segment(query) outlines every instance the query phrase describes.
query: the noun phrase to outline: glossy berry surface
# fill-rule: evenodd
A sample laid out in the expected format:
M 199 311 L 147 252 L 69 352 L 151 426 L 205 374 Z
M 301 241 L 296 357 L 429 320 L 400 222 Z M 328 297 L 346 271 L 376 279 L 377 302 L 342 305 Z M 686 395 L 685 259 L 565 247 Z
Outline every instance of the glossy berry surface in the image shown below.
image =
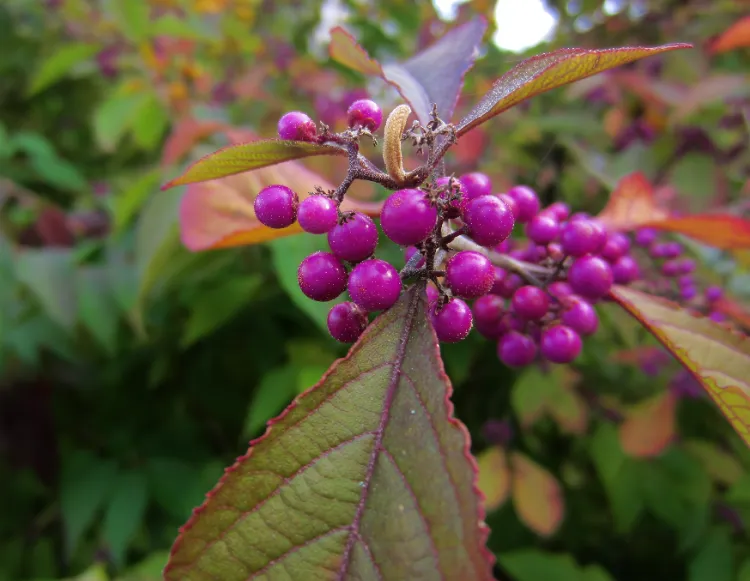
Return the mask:
M 474 241 L 483 246 L 491 247 L 501 243 L 509 237 L 513 230 L 514 220 L 512 210 L 498 197 L 489 195 L 478 197 L 469 201 L 464 208 L 463 218 L 469 230 L 469 234 Z
M 565 308 L 562 314 L 561 319 L 562 323 L 575 331 L 582 336 L 588 336 L 594 334 L 598 327 L 599 321 L 594 307 L 589 303 L 583 299 L 574 296 L 568 298 L 565 302 Z
M 495 273 L 492 263 L 483 255 L 477 252 L 469 251 L 463 251 L 457 253 L 448 260 L 446 264 L 445 284 L 451 289 L 456 296 L 469 299 L 481 296 L 489 292 L 494 282 Z
M 525 232 L 528 238 L 537 244 L 545 245 L 553 241 L 557 238 L 560 230 L 560 225 L 558 221 L 554 216 L 545 213 L 534 216 L 526 225 Z
M 610 266 L 613 274 L 613 281 L 617 284 L 628 284 L 640 278 L 640 268 L 636 260 L 631 255 L 624 255 L 618 259 Z
M 532 218 L 538 214 L 540 207 L 539 199 L 535 191 L 526 186 L 519 185 L 510 189 L 506 194 L 515 201 L 517 208 L 516 221 L 522 223 L 529 222 Z
M 261 223 L 271 228 L 279 229 L 287 227 L 294 223 L 297 217 L 298 203 L 298 197 L 296 193 L 286 186 L 280 185 L 273 185 L 263 188 L 255 199 L 254 204 L 254 209 L 256 216 Z
M 613 283 L 613 273 L 608 263 L 601 258 L 594 256 L 584 256 L 575 260 L 568 271 L 568 282 L 575 293 L 587 299 L 595 300 L 604 297 L 609 291 Z
M 368 320 L 366 313 L 360 309 L 357 305 L 352 302 L 344 302 L 333 306 L 329 312 L 327 319 L 328 330 L 333 338 L 340 342 L 347 343 L 352 343 L 358 338 L 367 326 Z
M 453 298 L 440 309 L 438 310 L 436 305 L 431 311 L 430 318 L 436 333 L 438 340 L 445 343 L 453 343 L 458 342 L 466 338 L 472 327 L 472 314 L 471 310 L 465 302 L 457 298 Z
M 332 254 L 325 252 L 316 252 L 304 259 L 298 269 L 298 282 L 301 290 L 308 297 L 314 300 L 324 302 L 332 300 L 337 297 L 345 290 L 347 282 L 347 273 L 340 261 Z
M 366 215 L 356 212 L 343 217 L 343 221 L 332 228 L 328 233 L 328 243 L 334 255 L 341 260 L 354 263 L 359 262 L 371 256 L 374 252 L 378 242 L 378 231 L 374 222 Z
M 372 259 L 359 263 L 351 272 L 349 276 L 348 289 L 351 300 L 364 310 L 369 312 L 388 309 L 398 300 L 402 286 L 398 271 L 391 264 L 379 259 Z
M 422 241 L 431 233 L 437 222 L 437 210 L 430 202 L 423 191 L 416 189 L 402 189 L 394 192 L 384 203 L 381 214 L 381 225 L 386 236 L 394 242 L 401 245 L 414 245 Z
M 297 219 L 301 228 L 308 233 L 317 234 L 323 234 L 328 232 L 336 225 L 338 218 L 338 207 L 334 200 L 325 195 L 315 194 L 306 198 L 300 203 L 298 208 Z
M 641 228 L 636 231 L 634 239 L 635 243 L 639 246 L 643 247 L 647 247 L 654 243 L 657 238 L 658 234 L 656 230 L 649 228 Z
M 542 211 L 543 213 L 551 215 L 553 217 L 558 221 L 564 221 L 570 216 L 571 210 L 569 205 L 563 202 L 558 202 L 553 203 Z
M 511 367 L 522 367 L 528 365 L 534 361 L 537 350 L 536 344 L 532 338 L 517 331 L 510 331 L 502 336 L 498 344 L 498 356 L 501 362 Z
M 568 363 L 572 361 L 581 353 L 582 343 L 580 336 L 574 330 L 567 326 L 563 325 L 556 325 L 542 330 L 540 341 L 540 351 L 543 357 L 549 361 L 555 363 Z
M 351 104 L 347 112 L 348 123 L 350 128 L 362 127 L 372 132 L 376 131 L 382 125 L 383 115 L 381 108 L 373 101 L 368 99 L 360 99 Z
M 567 282 L 561 281 L 557 281 L 550 284 L 547 289 L 548 293 L 552 296 L 559 300 L 568 297 L 574 293 L 571 287 Z
M 564 253 L 571 256 L 578 257 L 594 252 L 601 244 L 601 238 L 602 234 L 593 221 L 586 219 L 577 220 L 569 221 L 562 225 L 560 232 L 560 243 Z
M 498 339 L 502 332 L 501 322 L 505 311 L 505 302 L 501 297 L 489 294 L 478 298 L 474 303 L 472 309 L 475 327 L 480 334 L 489 339 Z
M 513 295 L 511 303 L 514 311 L 519 317 L 528 320 L 539 320 L 547 313 L 549 306 L 549 295 L 543 290 L 534 286 L 521 286 Z
M 492 192 L 492 184 L 490 179 L 486 174 L 479 172 L 472 172 L 461 176 L 458 180 L 461 185 L 461 189 L 467 201 L 481 196 L 490 195 Z
M 278 123 L 278 134 L 281 139 L 289 140 L 308 141 L 312 141 L 315 137 L 317 133 L 316 127 L 314 122 L 309 116 L 302 112 L 294 111 L 285 114 L 280 119 Z
M 600 252 L 601 256 L 610 262 L 613 262 L 628 252 L 630 248 L 630 241 L 627 236 L 619 232 L 607 234 L 607 239 Z

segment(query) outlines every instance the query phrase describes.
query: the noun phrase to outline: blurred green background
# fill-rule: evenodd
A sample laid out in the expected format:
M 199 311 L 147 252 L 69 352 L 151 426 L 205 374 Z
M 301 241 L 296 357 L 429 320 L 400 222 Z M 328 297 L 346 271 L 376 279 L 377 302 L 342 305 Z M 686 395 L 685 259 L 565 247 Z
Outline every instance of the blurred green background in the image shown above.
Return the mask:
M 476 0 L 457 5 L 411 0 L 284 2 L 260 0 L 3 0 L 0 11 L 0 580 L 157 580 L 178 529 L 227 467 L 294 396 L 317 381 L 333 360 L 347 352 L 324 332 L 326 307 L 304 299 L 296 286 L 296 266 L 320 242 L 308 234 L 235 249 L 190 253 L 181 244 L 177 211 L 183 190 L 157 191 L 189 161 L 226 143 L 224 126 L 238 127 L 271 137 L 280 114 L 297 108 L 342 129 L 349 102 L 368 94 L 388 111 L 400 101 L 392 90 L 329 61 L 326 31 L 341 23 L 380 61 L 404 58 L 475 14 L 485 14 L 498 44 L 488 42 L 467 81 L 458 113 L 467 111 L 502 73 L 528 55 L 565 46 L 601 47 L 685 41 L 697 49 L 666 54 L 535 98 L 466 136 L 449 158 L 451 172 L 479 169 L 491 175 L 498 192 L 518 182 L 535 186 L 544 201 L 565 200 L 578 209 L 597 212 L 619 177 L 640 169 L 655 182 L 661 202 L 682 213 L 720 207 L 747 214 L 749 186 L 750 51 L 743 47 L 712 55 L 715 39 L 750 10 L 750 4 L 735 0 L 549 1 L 527 12 L 525 0 Z M 459 417 L 468 425 L 477 454 L 499 449 L 520 451 L 546 471 L 490 514 L 491 548 L 499 557 L 497 579 L 527 580 L 750 581 L 750 454 L 711 402 L 618 311 L 603 308 L 601 329 L 571 370 L 511 372 L 497 361 L 492 344 L 477 337 L 443 348 Z M 717 252 L 693 245 L 690 250 L 705 261 L 700 276 L 747 299 L 750 289 L 748 254 Z M 324 160 L 308 164 L 334 183 L 343 176 L 341 163 Z M 623 443 L 622 423 L 635 417 L 640 447 Z M 518 502 L 539 508 L 537 519 L 518 518 Z M 364 200 L 380 193 L 364 186 L 351 192 Z M 544 21 L 552 28 L 546 41 L 533 36 Z M 386 246 L 381 254 L 399 262 L 400 250 Z M 490 489 L 508 475 L 486 473 Z M 550 490 L 561 495 L 555 509 L 548 506 Z

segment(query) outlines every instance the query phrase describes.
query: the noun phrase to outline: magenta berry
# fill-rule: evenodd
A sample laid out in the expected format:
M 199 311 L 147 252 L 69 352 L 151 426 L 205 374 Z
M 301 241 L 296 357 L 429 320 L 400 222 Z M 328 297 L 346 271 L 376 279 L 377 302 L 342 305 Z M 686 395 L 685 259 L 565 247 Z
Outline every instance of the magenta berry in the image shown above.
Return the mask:
M 687 275 L 692 273 L 696 271 L 697 266 L 695 261 L 691 259 L 687 258 L 682 258 L 677 260 L 679 273 L 683 275 Z
M 514 222 L 518 222 L 519 207 L 516 201 L 507 194 L 503 193 L 498 195 L 497 197 L 506 204 L 511 211 L 514 219 Z
M 690 300 L 696 297 L 698 293 L 697 287 L 694 285 L 685 285 L 680 287 L 680 295 L 683 300 Z
M 550 215 L 555 218 L 559 222 L 565 220 L 570 216 L 571 209 L 566 203 L 557 201 L 541 211 L 544 213 Z
M 627 236 L 618 232 L 608 234 L 608 237 L 600 253 L 604 259 L 610 262 L 614 262 L 629 251 L 630 247 L 630 241 Z
M 674 260 L 669 260 L 664 263 L 661 268 L 661 271 L 664 276 L 671 277 L 677 277 L 680 273 L 680 265 L 679 261 L 672 259 Z
M 403 189 L 395 192 L 386 200 L 381 213 L 381 225 L 386 236 L 396 243 L 402 245 L 414 245 L 425 239 L 433 230 L 437 221 L 437 210 L 430 202 L 423 191 L 416 189 Z
M 528 238 L 537 244 L 544 245 L 554 241 L 558 236 L 560 229 L 560 225 L 556 218 L 550 214 L 543 213 L 533 217 L 526 225 L 525 232 Z
M 717 311 L 714 311 L 709 313 L 708 318 L 713 321 L 719 323 L 723 322 L 725 321 L 725 317 L 722 313 Z
M 556 299 L 561 300 L 572 295 L 573 291 L 569 284 L 563 281 L 557 281 L 550 284 L 547 289 L 548 293 Z
M 523 280 L 519 275 L 515 274 L 509 274 L 503 278 L 503 280 L 496 284 L 493 284 L 493 292 L 497 286 L 498 295 L 504 298 L 511 298 L 517 289 L 523 285 Z
M 572 329 L 565 325 L 556 325 L 542 330 L 540 341 L 540 351 L 543 357 L 549 361 L 555 363 L 568 363 L 574 360 L 580 353 L 582 346 L 582 342 L 580 336 Z
M 398 271 L 390 264 L 382 260 L 372 259 L 359 263 L 351 272 L 349 276 L 348 288 L 350 297 L 359 307 L 368 312 L 388 309 L 398 300 L 402 286 Z
M 723 290 L 717 286 L 713 285 L 706 288 L 705 293 L 705 297 L 707 301 L 712 303 L 717 301 L 722 298 L 723 294 Z
M 517 331 L 510 331 L 502 336 L 498 344 L 498 357 L 504 364 L 513 367 L 522 367 L 528 365 L 534 361 L 536 355 L 537 349 L 536 345 L 532 338 Z
M 297 217 L 298 203 L 298 197 L 296 193 L 286 186 L 280 185 L 273 185 L 263 188 L 255 199 L 254 204 L 254 209 L 256 216 L 261 223 L 271 228 L 279 229 L 287 227 L 294 223 Z
M 500 267 L 494 266 L 494 277 L 493 284 L 489 292 L 495 295 L 502 295 L 502 285 L 507 275 L 506 271 Z
M 336 225 L 338 218 L 338 207 L 335 201 L 326 195 L 318 194 L 314 194 L 304 199 L 299 205 L 297 219 L 301 228 L 308 233 L 317 234 L 323 234 L 328 232 Z
M 429 306 L 436 304 L 439 298 L 439 292 L 435 286 L 428 284 L 426 288 L 426 292 L 427 300 Z
M 594 256 L 584 256 L 575 260 L 568 271 L 568 282 L 575 293 L 587 299 L 595 300 L 604 297 L 609 291 L 613 283 L 613 273 L 608 263 L 601 258 Z
M 565 301 L 565 308 L 561 318 L 561 322 L 582 336 L 588 336 L 595 333 L 599 325 L 598 317 L 595 310 L 592 305 L 580 297 L 572 296 Z
M 333 338 L 340 342 L 347 343 L 352 343 L 359 337 L 366 327 L 368 323 L 368 319 L 366 313 L 360 309 L 357 305 L 352 302 L 344 302 L 333 306 L 329 312 L 327 319 L 327 325 L 330 333 Z
M 410 246 L 405 249 L 404 253 L 404 257 L 405 263 L 408 263 L 414 255 L 421 251 L 414 246 Z M 423 256 L 418 262 L 416 266 L 417 268 L 421 268 L 426 263 Z
M 649 228 L 641 228 L 636 231 L 634 240 L 637 245 L 643 247 L 647 247 L 654 243 L 657 238 L 658 234 L 656 230 Z
M 302 112 L 294 111 L 285 114 L 280 119 L 278 123 L 278 133 L 280 138 L 286 140 L 309 141 L 313 141 L 317 133 L 316 127 L 314 122 L 309 116 Z
M 497 339 L 502 333 L 501 321 L 505 312 L 505 305 L 504 301 L 501 297 L 494 295 L 484 295 L 475 301 L 472 308 L 475 327 L 480 334 L 489 339 Z
M 472 327 L 472 314 L 471 310 L 465 302 L 457 298 L 453 298 L 441 308 L 437 311 L 437 306 L 433 307 L 430 314 L 431 321 L 436 333 L 438 340 L 445 343 L 453 343 L 458 342 L 466 338 Z
M 595 252 L 601 243 L 601 233 L 597 226 L 593 221 L 585 219 L 570 221 L 563 224 L 560 231 L 560 242 L 564 253 L 575 257 L 579 257 L 587 254 Z
M 461 183 L 461 188 L 467 201 L 477 198 L 481 196 L 490 195 L 492 192 L 492 184 L 490 179 L 486 174 L 479 172 L 472 172 L 462 176 L 457 180 Z
M 543 290 L 534 286 L 527 285 L 520 288 L 514 293 L 511 303 L 514 311 L 519 317 L 528 320 L 540 320 L 547 313 L 549 306 L 549 295 Z
M 487 257 L 477 252 L 469 251 L 463 251 L 457 253 L 447 261 L 446 268 L 445 283 L 453 292 L 455 296 L 471 299 L 487 294 L 493 286 L 495 274 L 493 266 Z
M 475 198 L 467 203 L 463 213 L 463 218 L 469 230 L 469 234 L 479 245 L 490 247 L 498 245 L 510 236 L 514 225 L 513 211 L 501 200 L 495 196 L 488 195 Z
M 527 186 L 519 185 L 510 189 L 506 194 L 515 201 L 518 209 L 516 216 L 516 221 L 522 223 L 529 222 L 534 216 L 538 214 L 540 207 L 540 203 L 536 192 Z
M 348 121 L 349 127 L 354 128 L 361 127 L 372 132 L 376 131 L 382 125 L 383 115 L 381 108 L 373 101 L 368 99 L 361 99 L 352 103 L 347 112 Z
M 611 266 L 614 284 L 628 284 L 640 278 L 640 269 L 636 260 L 631 255 L 624 255 L 615 261 Z
M 298 282 L 301 290 L 308 297 L 314 300 L 324 302 L 332 300 L 337 297 L 345 290 L 347 282 L 346 270 L 339 260 L 332 254 L 324 252 L 316 252 L 304 259 L 298 269 Z
M 328 233 L 328 243 L 334 255 L 341 260 L 354 263 L 359 262 L 371 256 L 374 252 L 378 242 L 378 231 L 374 222 L 367 216 L 358 212 L 344 215 L 342 222 L 334 226 Z

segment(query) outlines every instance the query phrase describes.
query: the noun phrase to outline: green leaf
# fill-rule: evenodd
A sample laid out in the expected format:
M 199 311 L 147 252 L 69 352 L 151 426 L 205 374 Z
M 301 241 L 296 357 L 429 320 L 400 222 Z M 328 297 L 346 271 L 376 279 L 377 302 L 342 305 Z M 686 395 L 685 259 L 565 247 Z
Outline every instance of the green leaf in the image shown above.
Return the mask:
M 529 549 L 498 555 L 498 561 L 516 581 L 581 581 L 581 572 L 579 566 L 571 555 L 549 553 L 533 549 Z
M 16 274 L 19 281 L 26 286 L 37 299 L 51 319 L 66 329 L 71 329 L 75 323 L 76 317 L 76 309 L 75 280 L 70 251 L 58 249 L 49 248 L 37 250 L 26 250 L 19 255 L 16 267 Z
M 102 538 L 107 545 L 114 561 L 118 566 L 122 566 L 125 559 L 125 553 L 133 537 L 142 523 L 145 512 L 147 500 L 147 480 L 143 473 L 137 472 L 125 472 L 119 474 L 116 483 L 111 490 L 111 494 L 103 521 Z
M 450 385 L 442 369 L 437 342 L 427 317 L 424 289 L 413 286 L 394 307 L 375 320 L 346 358 L 336 362 L 319 384 L 295 400 L 245 456 L 230 469 L 178 536 L 165 572 L 165 581 L 181 579 L 229 581 L 288 577 L 291 570 L 301 579 L 408 579 L 412 581 L 443 579 L 467 579 L 486 581 L 493 579 L 490 554 L 484 546 L 487 533 L 476 489 L 476 465 L 468 454 L 467 431 L 450 414 Z
M 244 307 L 251 299 L 262 283 L 262 277 L 255 275 L 251 275 L 243 278 L 234 278 L 199 295 L 190 305 L 190 315 L 184 331 L 181 343 L 183 347 L 187 347 L 196 341 L 212 332 L 228 321 Z
M 744 561 L 739 570 L 737 578 L 737 581 L 750 581 L 750 558 Z
M 113 227 L 116 234 L 120 234 L 130 224 L 131 220 L 135 217 L 150 195 L 157 192 L 161 174 L 160 170 L 155 170 L 146 173 L 128 184 L 129 186 L 112 197 L 112 211 L 114 215 L 114 223 Z
M 132 126 L 132 133 L 135 143 L 141 148 L 149 152 L 153 151 L 159 144 L 169 123 L 169 116 L 167 111 L 161 101 L 154 95 L 150 95 L 140 106 L 135 116 Z
M 291 366 L 285 366 L 266 373 L 254 393 L 248 412 L 243 430 L 243 437 L 247 438 L 255 436 L 266 424 L 270 420 L 286 406 L 298 392 L 297 387 L 298 368 Z
M 746 444 L 750 445 L 750 420 L 746 411 L 750 403 L 750 385 L 747 380 L 750 367 L 750 338 L 743 336 L 727 327 L 713 322 L 707 318 L 693 315 L 676 304 L 629 288 L 617 286 L 612 289 L 613 298 L 634 317 L 670 351 L 691 373 L 702 385 Z
M 84 43 L 76 43 L 57 48 L 54 53 L 44 60 L 35 74 L 31 76 L 27 93 L 29 97 L 42 91 L 64 77 L 78 64 L 89 59 L 99 51 L 99 45 Z
M 164 185 L 162 189 L 168 189 L 175 186 L 206 181 L 237 174 L 278 164 L 283 162 L 312 156 L 327 155 L 346 155 L 346 151 L 339 147 L 296 141 L 287 141 L 275 139 L 266 139 L 238 145 L 228 146 L 204 157 L 191 165 L 183 174 Z
M 205 493 L 200 471 L 197 467 L 177 459 L 167 458 L 154 458 L 149 460 L 146 466 L 146 472 L 148 480 L 148 490 L 154 501 L 168 514 L 179 521 L 188 518 L 193 508 L 203 500 Z
M 688 571 L 688 581 L 734 581 L 733 569 L 734 569 L 731 537 L 725 528 L 717 528 L 712 531 L 704 541 L 701 548 L 689 564 Z
M 114 462 L 101 460 L 87 453 L 79 452 L 64 459 L 60 488 L 60 506 L 65 536 L 65 549 L 68 556 L 72 555 L 76 549 L 82 536 L 92 523 L 97 511 L 103 504 L 117 477 L 117 469 Z
M 458 136 L 462 135 L 474 127 L 531 97 L 550 90 L 625 64 L 667 51 L 692 47 L 687 44 L 669 44 L 657 47 L 625 47 L 613 49 L 595 50 L 576 48 L 560 49 L 550 53 L 541 54 L 522 61 L 499 79 L 468 115 L 457 124 Z
M 119 314 L 118 306 L 115 301 L 109 284 L 106 267 L 98 266 L 79 267 L 76 273 L 76 284 L 78 304 L 78 314 L 81 321 L 94 337 L 108 353 L 114 354 L 116 349 L 116 339 Z
M 46 182 L 56 187 L 69 191 L 81 194 L 88 189 L 88 182 L 82 173 L 72 164 L 56 156 L 45 157 L 37 156 L 30 159 L 30 165 L 39 176 Z
M 116 20 L 128 39 L 138 43 L 148 38 L 150 31 L 150 14 L 151 8 L 148 2 L 134 2 L 131 0 L 110 0 L 110 8 L 114 14 Z
M 126 133 L 131 130 L 140 110 L 149 98 L 149 94 L 141 92 L 135 93 L 129 93 L 118 90 L 100 104 L 94 112 L 93 117 L 93 128 L 96 140 L 100 147 L 106 152 L 113 152 Z

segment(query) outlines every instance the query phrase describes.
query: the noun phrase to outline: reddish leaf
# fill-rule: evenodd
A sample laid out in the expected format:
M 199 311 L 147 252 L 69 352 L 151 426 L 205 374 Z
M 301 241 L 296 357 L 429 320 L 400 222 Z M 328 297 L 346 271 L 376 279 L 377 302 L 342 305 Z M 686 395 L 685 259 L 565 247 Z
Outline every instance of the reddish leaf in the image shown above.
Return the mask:
M 631 408 L 626 413 L 625 421 L 619 426 L 619 436 L 623 450 L 628 454 L 635 457 L 652 457 L 657 456 L 673 441 L 675 434 L 675 424 L 676 396 L 670 391 L 666 391 Z
M 191 165 L 183 174 L 167 183 L 162 189 L 168 189 L 175 186 L 208 181 L 270 166 L 291 160 L 320 155 L 346 155 L 345 150 L 334 146 L 295 141 L 289 141 L 274 139 L 266 139 L 238 145 L 230 145 L 204 157 Z
M 750 221 L 730 214 L 697 214 L 670 218 L 662 220 L 644 223 L 644 225 L 661 230 L 679 233 L 711 246 L 723 249 L 729 249 L 750 248 Z
M 283 414 L 270 422 L 265 436 L 251 443 L 251 449 L 233 465 L 180 532 L 164 574 L 166 580 L 238 580 L 288 578 L 290 569 L 301 579 L 359 580 L 366 579 L 466 579 L 490 581 L 493 558 L 484 545 L 487 535 L 476 479 L 477 467 L 470 455 L 467 430 L 452 416 L 451 387 L 443 369 L 434 332 L 427 320 L 424 293 L 413 286 L 392 309 L 379 317 L 352 348 L 347 357 L 335 363 L 318 384 L 297 398 Z
M 481 41 L 487 26 L 486 19 L 478 17 L 451 30 L 431 46 L 403 63 L 381 64 L 370 57 L 354 38 L 341 27 L 336 27 L 331 31 L 330 54 L 333 59 L 365 75 L 378 76 L 396 88 L 423 124 L 430 120 L 431 103 L 436 103 L 441 117 L 450 121 L 463 85 L 464 75 L 472 66 L 476 57 L 478 45 Z
M 750 446 L 750 385 L 747 380 L 750 367 L 750 339 L 725 326 L 717 324 L 704 317 L 695 316 L 671 302 L 629 288 L 617 286 L 612 291 L 612 297 L 659 340 L 692 374 L 701 384 L 728 419 L 733 427 L 746 443 Z
M 742 47 L 750 47 L 750 15 L 742 17 L 738 20 L 722 33 L 710 44 L 709 51 L 713 54 L 717 54 L 730 51 Z
M 728 297 L 723 297 L 716 302 L 713 308 L 740 324 L 750 330 L 750 312 L 747 307 L 744 306 L 733 299 Z
M 192 118 L 184 118 L 176 124 L 166 141 L 162 154 L 161 164 L 164 166 L 169 166 L 178 162 L 191 151 L 194 146 L 203 139 L 215 133 L 229 128 L 227 125 L 219 121 L 205 120 L 200 120 Z
M 511 480 L 508 457 L 504 449 L 498 446 L 494 446 L 483 451 L 476 458 L 479 472 L 478 487 L 485 497 L 484 504 L 486 511 L 493 511 L 504 504 L 510 492 Z
M 668 214 L 665 210 L 658 208 L 654 196 L 653 186 L 642 172 L 635 172 L 624 177 L 619 181 L 611 195 L 607 204 L 597 217 L 608 229 L 626 231 L 634 230 L 646 223 L 668 218 Z
M 504 111 L 533 96 L 619 66 L 650 56 L 664 52 L 678 49 L 691 48 L 690 44 L 670 44 L 657 47 L 628 47 L 600 50 L 593 50 L 576 48 L 562 49 L 530 58 L 520 63 L 499 79 L 471 112 L 457 124 L 459 136 Z
M 541 536 L 551 536 L 559 528 L 564 516 L 564 501 L 560 485 L 556 478 L 548 471 L 523 454 L 514 451 L 511 455 L 512 479 L 512 490 L 514 506 L 521 521 L 527 526 Z

